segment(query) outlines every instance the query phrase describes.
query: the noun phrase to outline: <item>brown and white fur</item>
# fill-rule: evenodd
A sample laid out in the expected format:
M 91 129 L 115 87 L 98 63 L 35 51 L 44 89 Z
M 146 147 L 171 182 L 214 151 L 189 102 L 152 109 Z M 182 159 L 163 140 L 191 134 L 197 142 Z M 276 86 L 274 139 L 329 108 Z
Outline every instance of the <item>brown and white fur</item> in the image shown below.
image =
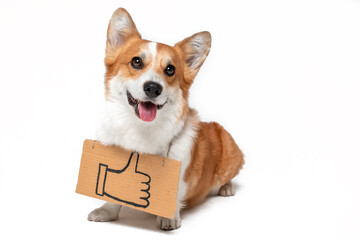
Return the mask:
M 108 25 L 105 63 L 106 67 L 105 85 L 106 93 L 105 111 L 102 123 L 98 132 L 98 140 L 104 145 L 117 145 L 127 149 L 145 153 L 154 154 L 182 161 L 182 165 L 178 193 L 176 214 L 174 219 L 157 218 L 157 227 L 164 230 L 172 230 L 181 227 L 180 210 L 185 207 L 190 207 L 202 202 L 210 194 L 218 194 L 224 196 L 234 195 L 231 179 L 236 176 L 244 163 L 243 154 L 227 131 L 221 126 L 214 122 L 208 123 L 200 122 L 196 112 L 188 106 L 189 89 L 196 75 L 207 56 L 211 45 L 211 35 L 207 32 L 201 32 L 187 38 L 173 46 L 153 42 L 142 39 L 129 13 L 124 9 L 120 8 L 115 11 Z M 89 213 L 88 219 L 94 221 L 109 221 L 114 220 L 118 217 L 121 206 L 113 203 L 106 203 L 101 207 Z M 156 105 L 156 118 L 145 121 L 146 117 L 139 118 L 139 105 L 145 102 Z M 144 93 L 144 84 L 149 81 L 155 82 L 160 85 L 162 89 L 161 94 L 153 98 Z M 142 61 L 141 68 L 133 68 L 134 57 L 139 57 Z M 169 65 L 174 66 L 175 71 L 172 76 L 164 72 Z

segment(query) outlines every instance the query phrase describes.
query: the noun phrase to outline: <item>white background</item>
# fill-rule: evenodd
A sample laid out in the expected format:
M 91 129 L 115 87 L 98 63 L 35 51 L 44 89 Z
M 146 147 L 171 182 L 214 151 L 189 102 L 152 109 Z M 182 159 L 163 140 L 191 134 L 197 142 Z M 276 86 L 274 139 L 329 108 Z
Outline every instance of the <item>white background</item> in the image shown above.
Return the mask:
M 286 0 L 216 1 L 60 1 L 2 1 L 0 6 L 0 239 L 130 239 L 134 238 L 159 239 L 170 236 L 180 239 L 215 237 L 244 239 L 360 239 L 360 1 L 340 0 L 312 0 L 290 1 Z M 217 120 L 231 133 L 246 155 L 246 166 L 235 180 L 237 193 L 233 198 L 213 197 L 196 209 L 184 213 L 182 228 L 172 232 L 162 232 L 156 229 L 154 216 L 127 209 L 122 212 L 119 220 L 111 223 L 95 223 L 86 221 L 88 212 L 101 205 L 101 201 L 74 193 L 76 184 L 83 139 L 94 137 L 103 101 L 104 54 L 107 24 L 114 10 L 124 6 L 130 13 L 144 38 L 171 45 L 196 32 L 207 30 L 213 35 L 212 49 L 191 90 L 190 104 L 197 109 L 203 121 Z

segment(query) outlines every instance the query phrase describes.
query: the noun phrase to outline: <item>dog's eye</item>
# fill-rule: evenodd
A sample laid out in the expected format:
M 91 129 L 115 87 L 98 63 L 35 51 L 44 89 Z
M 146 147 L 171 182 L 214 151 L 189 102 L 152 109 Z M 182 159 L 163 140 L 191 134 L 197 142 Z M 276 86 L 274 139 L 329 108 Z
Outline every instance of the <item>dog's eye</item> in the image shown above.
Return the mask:
M 164 72 L 166 75 L 170 77 L 174 75 L 175 73 L 175 67 L 173 65 L 169 65 L 165 68 Z
M 141 69 L 143 67 L 143 63 L 141 58 L 139 57 L 134 57 L 133 59 L 132 57 L 131 66 L 135 69 Z

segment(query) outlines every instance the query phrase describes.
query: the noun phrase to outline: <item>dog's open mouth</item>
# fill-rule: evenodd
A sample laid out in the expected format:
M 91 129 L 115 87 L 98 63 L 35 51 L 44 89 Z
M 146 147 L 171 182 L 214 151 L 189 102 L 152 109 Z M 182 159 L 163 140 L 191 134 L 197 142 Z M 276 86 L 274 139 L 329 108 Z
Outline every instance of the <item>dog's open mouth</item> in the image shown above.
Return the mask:
M 144 121 L 149 122 L 153 121 L 154 120 L 156 116 L 157 110 L 159 110 L 163 107 L 166 102 L 165 103 L 161 105 L 157 105 L 150 101 L 146 101 L 144 102 L 136 99 L 131 95 L 129 91 L 127 91 L 127 97 L 129 105 L 133 106 L 135 108 L 135 112 L 138 117 Z

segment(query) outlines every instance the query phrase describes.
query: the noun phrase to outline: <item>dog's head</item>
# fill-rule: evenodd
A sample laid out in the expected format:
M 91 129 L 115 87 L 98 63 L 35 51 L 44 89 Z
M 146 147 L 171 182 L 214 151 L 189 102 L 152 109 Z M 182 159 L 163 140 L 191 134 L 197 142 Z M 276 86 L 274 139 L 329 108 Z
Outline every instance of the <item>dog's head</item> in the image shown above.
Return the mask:
M 105 80 L 106 92 L 106 97 L 108 101 L 115 102 L 122 106 L 122 111 L 125 111 L 133 117 L 132 121 L 153 122 L 157 122 L 161 119 L 166 119 L 170 118 L 180 119 L 184 117 L 188 110 L 188 91 L 196 75 L 207 56 L 209 52 L 211 44 L 211 35 L 207 32 L 201 32 L 187 38 L 173 46 L 157 43 L 142 39 L 129 13 L 124 9 L 121 8 L 115 11 L 109 23 L 107 35 L 106 58 L 105 56 L 106 74 Z

